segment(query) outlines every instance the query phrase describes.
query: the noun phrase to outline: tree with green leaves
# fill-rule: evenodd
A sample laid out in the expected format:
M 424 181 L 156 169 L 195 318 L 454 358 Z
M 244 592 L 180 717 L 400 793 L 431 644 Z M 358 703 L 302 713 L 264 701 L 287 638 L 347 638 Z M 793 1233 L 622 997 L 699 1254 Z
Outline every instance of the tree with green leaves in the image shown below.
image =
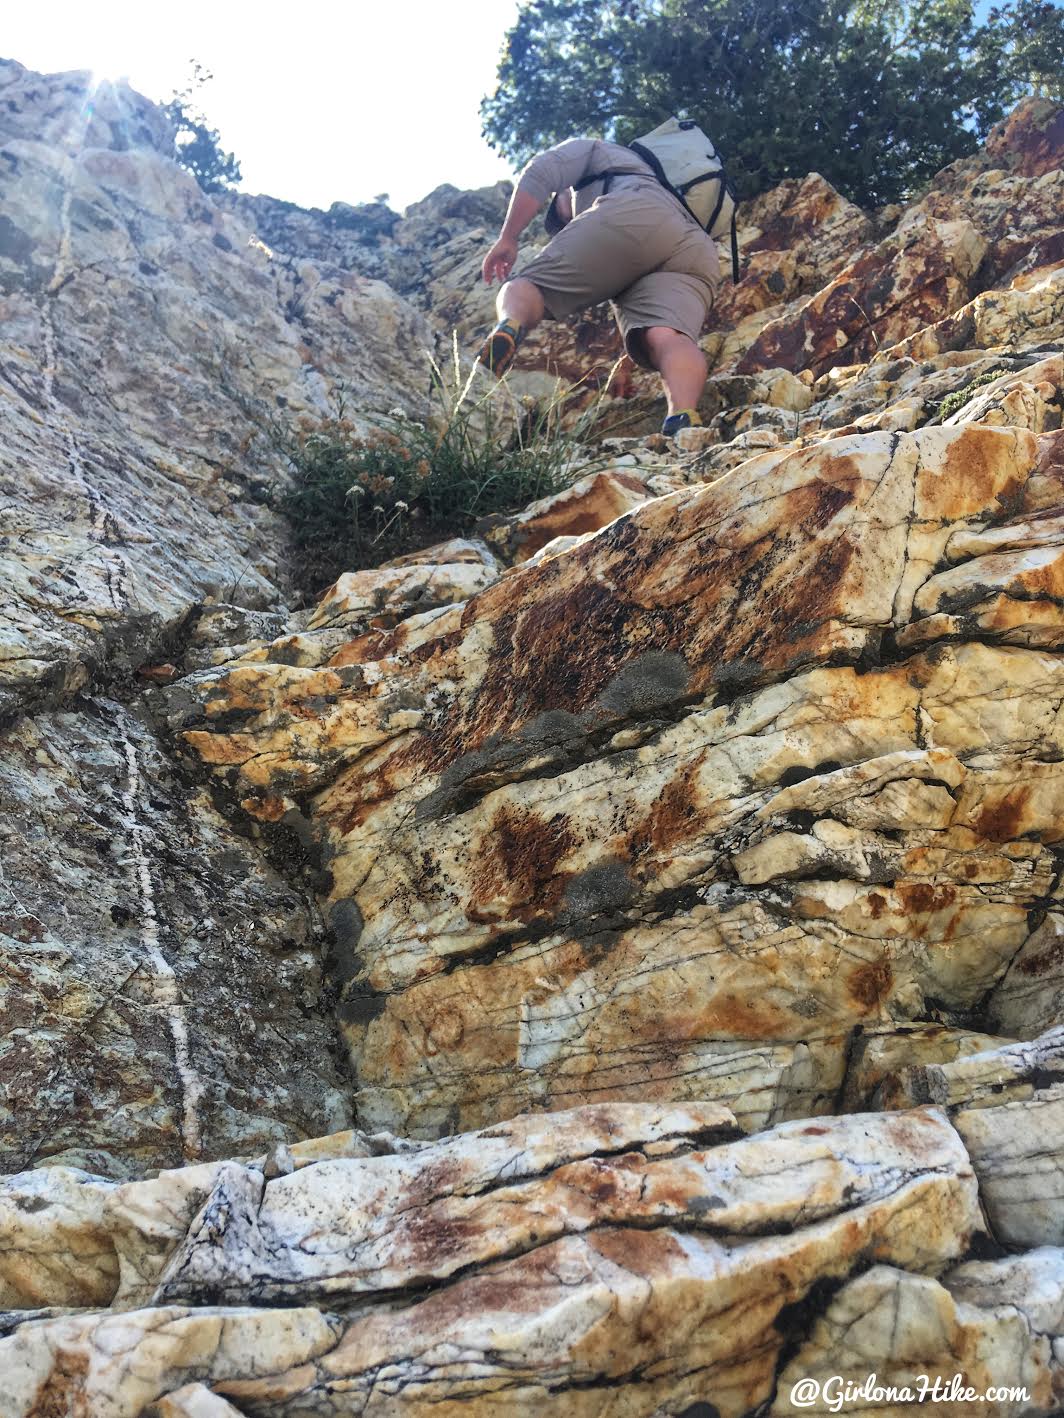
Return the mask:
M 241 181 L 241 168 L 234 154 L 223 152 L 219 132 L 211 127 L 196 103 L 197 92 L 214 77 L 198 61 L 191 61 L 191 75 L 184 89 L 175 93 L 164 108 L 174 125 L 175 160 L 194 176 L 201 189 L 207 192 L 218 192 Z
M 674 114 L 696 119 L 719 145 L 740 196 L 750 196 L 787 177 L 818 171 L 849 198 L 870 207 L 902 199 L 947 163 L 970 153 L 1024 92 L 1059 94 L 1064 90 L 1064 8 L 1047 0 L 1008 0 L 980 23 L 969 0 L 527 0 L 505 42 L 496 91 L 481 104 L 485 137 L 516 164 L 569 135 L 598 136 L 626 142 Z

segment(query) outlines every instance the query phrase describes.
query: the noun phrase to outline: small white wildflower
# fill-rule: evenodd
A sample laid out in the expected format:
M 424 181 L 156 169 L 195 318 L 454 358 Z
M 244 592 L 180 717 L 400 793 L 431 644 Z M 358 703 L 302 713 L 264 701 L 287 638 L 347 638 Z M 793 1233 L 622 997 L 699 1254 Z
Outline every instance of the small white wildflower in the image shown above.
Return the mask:
M 363 486 L 356 483 L 347 489 L 346 496 L 350 497 L 355 496 L 360 496 L 364 494 L 365 490 Z
M 375 505 L 372 509 L 373 514 L 384 515 L 384 508 L 379 505 Z
M 408 510 L 408 505 L 405 501 L 397 500 L 394 504 L 395 510 L 400 511 Z
M 397 420 L 405 421 L 407 418 L 405 411 L 399 407 L 395 407 L 389 411 L 387 417 Z

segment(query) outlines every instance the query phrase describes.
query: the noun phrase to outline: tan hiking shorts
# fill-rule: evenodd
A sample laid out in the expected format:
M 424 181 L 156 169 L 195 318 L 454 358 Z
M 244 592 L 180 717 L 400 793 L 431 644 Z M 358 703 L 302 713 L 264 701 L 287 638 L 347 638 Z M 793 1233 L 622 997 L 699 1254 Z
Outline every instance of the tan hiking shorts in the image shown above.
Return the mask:
M 650 184 L 611 190 L 561 230 L 540 254 L 514 274 L 531 280 L 541 291 L 548 315 L 556 320 L 609 299 L 614 311 L 628 354 L 642 367 L 650 367 L 638 332 L 650 326 L 671 327 L 698 341 L 721 277 L 716 245 L 664 190 Z

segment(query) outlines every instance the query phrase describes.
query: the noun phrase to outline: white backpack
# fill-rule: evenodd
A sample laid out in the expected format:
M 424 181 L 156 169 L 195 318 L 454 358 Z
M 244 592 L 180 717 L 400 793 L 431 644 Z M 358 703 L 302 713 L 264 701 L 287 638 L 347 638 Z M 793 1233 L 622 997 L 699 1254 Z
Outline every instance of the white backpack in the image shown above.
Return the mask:
M 648 134 L 628 144 L 629 148 L 652 168 L 659 182 L 680 201 L 711 237 L 718 238 L 730 231 L 733 281 L 738 283 L 739 271 L 735 197 L 728 183 L 723 163 L 712 142 L 693 121 L 671 117 Z M 620 173 L 610 172 L 589 176 L 576 186 L 580 187 L 604 177 L 608 179 Z

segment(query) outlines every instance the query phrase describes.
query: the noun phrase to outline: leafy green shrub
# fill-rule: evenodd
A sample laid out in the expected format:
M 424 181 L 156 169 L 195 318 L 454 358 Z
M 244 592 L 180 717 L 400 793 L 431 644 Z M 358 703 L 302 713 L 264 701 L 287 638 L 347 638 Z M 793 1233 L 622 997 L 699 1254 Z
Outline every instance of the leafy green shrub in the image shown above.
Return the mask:
M 292 480 L 279 505 L 292 527 L 296 579 L 307 591 L 318 592 L 343 572 L 375 566 L 388 559 L 471 530 L 478 519 L 491 513 L 515 511 L 564 487 L 572 479 L 571 466 L 578 438 L 588 422 L 585 415 L 573 429 L 562 427 L 563 396 L 511 423 L 491 393 L 472 399 L 459 385 L 457 351 L 451 383 L 433 361 L 433 386 L 438 413 L 423 422 L 399 413 L 372 416 L 373 431 L 364 433 L 348 415 L 343 392 L 337 396 L 331 416 L 317 421 L 305 418 L 275 431 L 274 441 L 291 466 Z
M 867 208 L 901 200 L 951 161 L 969 154 L 1021 96 L 1033 91 L 1059 100 L 1064 87 L 1064 9 L 1059 0 L 1003 0 L 989 9 L 968 0 L 619 0 L 524 0 L 504 41 L 494 90 L 482 102 L 483 132 L 490 143 L 519 165 L 544 147 L 575 135 L 628 141 L 675 113 L 699 121 L 718 145 L 740 198 L 750 197 L 784 179 L 818 172 L 850 199 Z

